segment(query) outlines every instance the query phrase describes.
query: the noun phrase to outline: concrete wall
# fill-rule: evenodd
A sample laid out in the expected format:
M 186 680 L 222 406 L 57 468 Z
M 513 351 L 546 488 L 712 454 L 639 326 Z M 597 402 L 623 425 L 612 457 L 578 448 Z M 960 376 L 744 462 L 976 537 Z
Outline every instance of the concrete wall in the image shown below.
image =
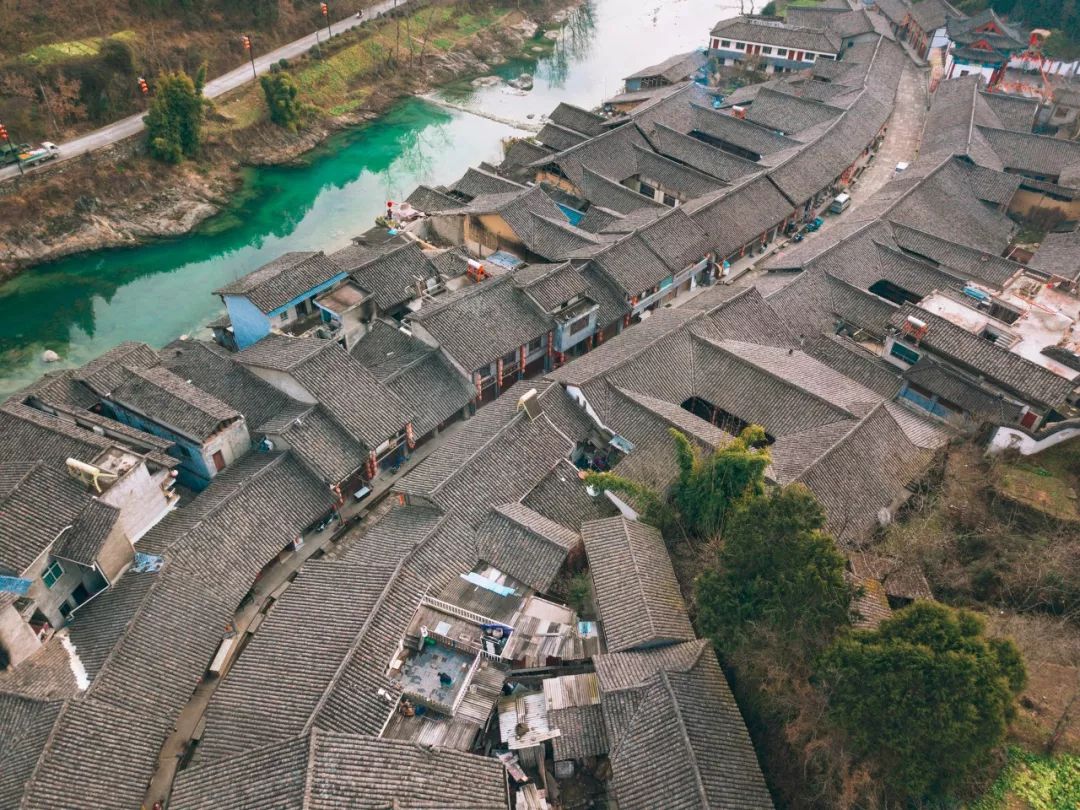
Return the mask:
M 229 315 L 238 348 L 243 349 L 270 333 L 271 320 L 246 298 L 232 295 L 223 296 Z
M 1080 436 L 1080 426 L 1062 429 L 1043 438 L 1037 439 L 1020 430 L 1006 427 L 999 427 L 992 437 L 987 449 L 988 454 L 995 455 L 1007 450 L 1015 450 L 1025 456 L 1034 455 L 1058 444 Z
M 118 522 L 106 540 L 97 559 L 98 568 L 102 575 L 111 583 L 115 582 L 133 560 L 134 552 L 131 543 Z
M 9 659 L 9 664 L 14 668 L 40 648 L 40 643 L 33 631 L 16 610 L 12 604 L 0 609 L 0 643 Z
M 431 234 L 439 240 L 452 245 L 461 245 L 465 242 L 464 229 L 464 224 L 466 217 L 462 215 L 448 215 L 442 216 L 436 215 L 430 217 L 427 221 Z
M 241 418 L 236 421 L 224 427 L 204 442 L 201 449 L 201 456 L 203 464 L 210 472 L 212 477 L 217 474 L 216 466 L 213 460 L 214 452 L 221 452 L 226 468 L 236 460 L 246 454 L 251 449 L 251 440 L 245 418 Z
M 288 373 L 276 370 L 249 366 L 248 369 L 264 380 L 296 400 L 304 403 L 313 405 L 317 403 L 317 399 L 312 395 L 292 377 Z
M 131 543 L 135 543 L 151 528 L 165 516 L 172 506 L 172 501 L 161 488 L 169 477 L 168 471 L 163 471 L 156 476 L 157 480 L 151 476 L 145 464 L 141 464 L 131 470 L 98 498 L 102 501 L 121 510 L 118 523 Z

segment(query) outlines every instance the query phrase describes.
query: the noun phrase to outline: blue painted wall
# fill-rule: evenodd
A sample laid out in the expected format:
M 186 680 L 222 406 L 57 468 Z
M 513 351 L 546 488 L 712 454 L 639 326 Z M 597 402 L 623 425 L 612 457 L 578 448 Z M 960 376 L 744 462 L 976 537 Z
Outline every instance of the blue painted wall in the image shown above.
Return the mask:
M 598 309 L 588 315 L 589 322 L 586 328 L 574 334 L 570 334 L 570 327 L 575 321 L 559 326 L 556 330 L 554 347 L 557 351 L 565 352 L 595 333 L 597 329 Z
M 225 295 L 224 299 L 233 328 L 238 349 L 243 349 L 255 343 L 270 332 L 271 320 L 245 297 L 230 295 Z
M 170 431 L 155 422 L 151 421 L 112 402 L 107 402 L 102 404 L 111 417 L 122 423 L 175 443 L 168 453 L 179 460 L 178 481 L 192 490 L 200 491 L 208 485 L 213 474 L 207 466 L 202 456 L 201 446 L 184 437 Z

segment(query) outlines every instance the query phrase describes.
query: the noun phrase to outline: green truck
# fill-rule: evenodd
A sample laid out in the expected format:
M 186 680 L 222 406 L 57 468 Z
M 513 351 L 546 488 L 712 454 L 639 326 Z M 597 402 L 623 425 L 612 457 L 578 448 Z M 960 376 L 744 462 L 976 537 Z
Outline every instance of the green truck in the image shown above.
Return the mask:
M 4 166 L 13 164 L 17 162 L 21 154 L 30 151 L 31 148 L 29 144 L 18 144 L 4 143 L 0 145 L 0 166 Z

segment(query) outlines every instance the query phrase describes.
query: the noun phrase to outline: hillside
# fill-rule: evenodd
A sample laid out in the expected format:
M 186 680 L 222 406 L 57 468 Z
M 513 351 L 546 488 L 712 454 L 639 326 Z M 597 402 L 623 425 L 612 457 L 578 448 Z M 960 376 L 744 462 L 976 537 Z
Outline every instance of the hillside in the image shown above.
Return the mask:
M 246 57 L 239 35 L 249 33 L 257 51 L 268 50 L 308 33 L 323 23 L 318 4 L 296 0 L 243 0 L 213 4 L 199 0 L 73 0 L 63 3 L 0 0 L 0 120 L 5 123 L 15 141 L 33 141 L 47 138 L 58 141 L 132 113 L 145 106 L 136 82 L 140 76 L 152 77 L 165 70 L 180 68 L 192 71 L 205 61 L 210 77 L 241 64 Z M 354 14 L 369 3 L 354 0 L 330 4 L 332 20 Z

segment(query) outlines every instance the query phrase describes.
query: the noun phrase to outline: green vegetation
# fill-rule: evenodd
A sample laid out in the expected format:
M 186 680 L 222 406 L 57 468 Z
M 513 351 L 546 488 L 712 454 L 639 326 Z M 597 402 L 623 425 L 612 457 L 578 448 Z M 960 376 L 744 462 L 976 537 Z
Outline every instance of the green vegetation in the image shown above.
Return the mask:
M 944 802 L 989 764 L 992 752 L 1003 743 L 1007 724 L 1014 711 L 1014 700 L 1027 678 L 1018 650 L 1011 642 L 985 638 L 983 622 L 972 613 L 920 601 L 882 623 L 877 631 L 856 631 L 839 639 L 819 661 L 819 675 L 826 689 L 830 717 L 845 731 L 858 753 L 875 763 L 888 785 L 913 801 Z
M 179 71 L 160 76 L 155 83 L 154 99 L 146 119 L 149 149 L 154 157 L 165 162 L 178 163 L 184 159 L 196 156 L 202 143 L 202 123 L 204 108 L 202 89 L 205 78 L 205 67 L 193 78 Z
M 47 66 L 62 62 L 98 55 L 107 42 L 114 41 L 130 44 L 138 38 L 136 32 L 128 30 L 118 32 L 108 37 L 93 37 L 38 46 L 32 50 L 21 55 L 17 61 L 30 65 L 41 66 Z
M 999 466 L 996 488 L 1002 495 L 1060 520 L 1069 521 L 1080 521 L 1080 506 L 1077 495 L 1080 484 L 1080 441 L 1072 440 L 1053 447 L 1035 456 L 1003 461 Z
M 669 543 L 682 538 L 705 539 L 716 537 L 721 533 L 728 513 L 743 500 L 760 495 L 764 489 L 764 473 L 770 462 L 768 451 L 757 446 L 764 441 L 765 433 L 760 427 L 750 426 L 736 439 L 708 454 L 701 453 L 684 434 L 673 428 L 669 431 L 673 437 L 679 471 L 677 480 L 667 492 L 660 493 L 649 487 L 613 473 L 588 473 L 586 483 L 603 490 L 609 490 L 626 495 L 639 507 L 643 520 L 660 529 Z
M 303 107 L 297 100 L 298 91 L 289 74 L 280 70 L 260 78 L 260 83 L 265 95 L 271 121 L 281 127 L 295 131 L 300 123 L 303 112 Z
M 1009 746 L 1007 763 L 986 795 L 972 805 L 970 810 L 1005 810 L 1019 806 L 1032 810 L 1069 810 L 1076 807 L 1080 793 L 1080 757 L 1066 754 L 1055 756 L 1033 754 L 1015 746 Z
M 830 638 L 850 621 L 850 605 L 855 591 L 845 578 L 845 559 L 837 549 L 833 538 L 824 531 L 825 513 L 811 492 L 802 485 L 794 485 L 739 503 L 728 520 L 723 543 L 714 566 L 706 569 L 695 582 L 701 627 L 723 651 L 735 649 L 763 629 L 787 641 L 811 642 Z
M 581 618 L 591 618 L 593 609 L 592 596 L 592 585 L 590 576 L 587 571 L 577 573 L 570 579 L 567 588 L 567 602 Z

